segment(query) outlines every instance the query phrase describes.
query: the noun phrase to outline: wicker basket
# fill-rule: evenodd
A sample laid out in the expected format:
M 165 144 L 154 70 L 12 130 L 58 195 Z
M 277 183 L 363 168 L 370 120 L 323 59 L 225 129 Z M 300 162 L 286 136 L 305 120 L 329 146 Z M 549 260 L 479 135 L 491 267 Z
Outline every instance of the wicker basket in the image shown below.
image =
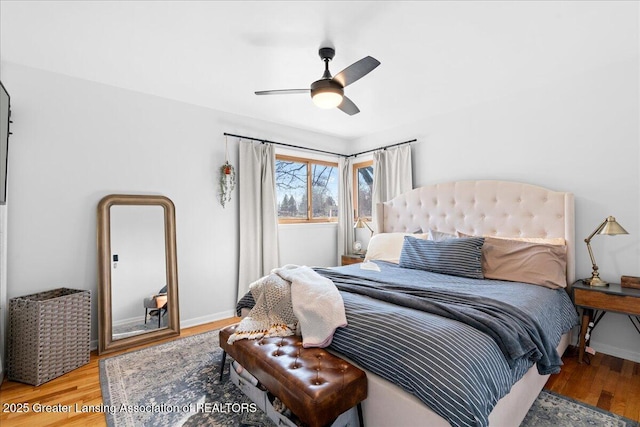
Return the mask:
M 8 365 L 8 379 L 38 386 L 90 362 L 90 291 L 60 288 L 44 292 L 10 299 L 9 308 L 9 322 Z

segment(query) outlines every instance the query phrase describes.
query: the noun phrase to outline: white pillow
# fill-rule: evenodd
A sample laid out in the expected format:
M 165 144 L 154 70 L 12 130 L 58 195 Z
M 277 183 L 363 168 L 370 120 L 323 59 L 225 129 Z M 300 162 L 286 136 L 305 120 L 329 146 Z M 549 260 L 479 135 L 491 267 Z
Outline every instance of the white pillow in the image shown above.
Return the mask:
M 453 234 L 437 231 L 438 230 L 429 229 L 428 234 L 428 240 L 439 241 L 458 238 L 459 237 L 457 234 Z
M 402 233 L 399 232 L 395 233 L 384 233 L 376 234 L 370 239 L 365 257 L 365 261 L 376 260 L 389 261 L 387 262 L 399 263 L 400 256 L 405 236 L 412 236 L 419 239 L 427 239 L 428 235 L 424 234 Z

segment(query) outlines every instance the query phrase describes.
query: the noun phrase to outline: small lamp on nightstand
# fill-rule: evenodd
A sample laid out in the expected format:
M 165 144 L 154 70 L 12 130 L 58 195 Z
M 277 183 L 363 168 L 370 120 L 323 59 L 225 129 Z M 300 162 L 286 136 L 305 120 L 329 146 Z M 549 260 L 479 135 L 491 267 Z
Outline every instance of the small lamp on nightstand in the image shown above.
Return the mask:
M 371 236 L 373 236 L 374 232 L 372 228 L 367 224 L 367 222 L 358 217 L 354 225 L 354 232 L 358 229 L 368 228 L 371 233 Z M 361 242 L 357 240 L 357 236 L 358 235 L 354 236 L 356 239 L 354 243 L 354 251 L 358 254 L 363 254 L 362 244 Z
M 603 281 L 599 276 L 598 267 L 596 263 L 590 243 L 591 239 L 597 234 L 606 235 L 612 235 L 629 234 L 622 226 L 621 227 L 613 216 L 608 216 L 585 240 L 592 263 L 592 278 L 584 280 L 591 286 L 608 286 L 608 282 Z
M 374 234 L 374 230 L 368 225 L 368 223 L 359 217 L 358 217 L 354 225 L 354 229 L 368 228 L 372 235 Z

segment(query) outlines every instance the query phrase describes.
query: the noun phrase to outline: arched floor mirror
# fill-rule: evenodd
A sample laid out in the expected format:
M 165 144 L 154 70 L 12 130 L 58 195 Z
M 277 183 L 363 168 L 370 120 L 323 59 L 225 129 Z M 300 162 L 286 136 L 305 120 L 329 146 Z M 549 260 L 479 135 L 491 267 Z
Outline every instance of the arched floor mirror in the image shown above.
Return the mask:
M 115 195 L 105 196 L 98 205 L 97 226 L 97 235 L 99 270 L 99 329 L 98 354 L 104 354 L 180 334 L 175 227 L 175 209 L 171 200 L 164 196 L 150 195 Z

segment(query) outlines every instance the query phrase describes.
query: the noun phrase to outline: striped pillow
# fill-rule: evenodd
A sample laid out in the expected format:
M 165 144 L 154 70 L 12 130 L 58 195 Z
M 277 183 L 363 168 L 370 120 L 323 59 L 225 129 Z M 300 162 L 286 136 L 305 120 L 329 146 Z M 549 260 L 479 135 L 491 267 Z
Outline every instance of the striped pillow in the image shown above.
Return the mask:
M 423 270 L 450 275 L 481 279 L 484 279 L 482 268 L 482 249 L 485 238 L 479 237 L 451 239 L 440 241 L 434 241 L 417 239 L 413 237 L 405 236 L 399 263 L 399 267 Z

